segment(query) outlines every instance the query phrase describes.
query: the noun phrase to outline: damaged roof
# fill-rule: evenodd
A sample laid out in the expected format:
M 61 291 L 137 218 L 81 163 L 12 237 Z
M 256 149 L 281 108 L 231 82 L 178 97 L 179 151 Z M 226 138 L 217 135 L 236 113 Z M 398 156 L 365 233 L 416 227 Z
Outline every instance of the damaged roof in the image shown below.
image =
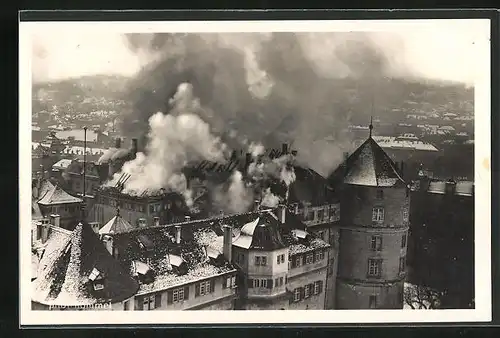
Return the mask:
M 340 181 L 346 184 L 379 187 L 389 187 L 394 186 L 399 183 L 405 183 L 399 172 L 395 164 L 379 145 L 370 136 L 363 144 L 352 153 L 342 165 L 341 164 L 329 178 L 336 183 Z
M 139 285 L 120 265 L 108 252 L 97 236 L 89 226 L 79 223 L 72 232 L 56 227 L 50 226 L 50 232 L 45 249 L 40 260 L 36 278 L 32 283 L 33 289 L 32 300 L 41 304 L 50 305 L 73 306 L 99 304 L 110 302 L 119 302 L 129 298 L 137 292 Z M 96 290 L 90 277 L 96 270 L 103 281 L 103 289 Z

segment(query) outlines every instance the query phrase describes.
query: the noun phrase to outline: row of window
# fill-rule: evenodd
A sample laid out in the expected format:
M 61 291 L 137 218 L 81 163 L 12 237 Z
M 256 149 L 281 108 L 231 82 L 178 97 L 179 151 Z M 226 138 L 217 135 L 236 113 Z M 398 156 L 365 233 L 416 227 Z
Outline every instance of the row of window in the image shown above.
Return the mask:
M 267 264 L 267 256 L 259 255 L 260 256 L 255 256 L 254 261 L 256 266 L 266 266 Z M 281 254 L 276 257 L 277 264 L 283 264 L 285 261 L 285 255 L 283 254 Z M 241 254 L 237 256 L 237 262 L 242 263 L 244 260 L 244 255 Z
M 160 292 L 155 294 L 139 297 L 138 296 L 137 306 L 137 310 L 153 310 L 161 307 L 162 298 Z M 186 286 L 167 291 L 167 304 L 179 303 L 189 299 L 189 286 Z M 195 284 L 195 297 L 205 296 L 214 292 L 215 284 L 215 280 L 210 280 L 204 281 Z M 235 276 L 228 276 L 224 278 L 222 286 L 224 288 L 232 288 L 236 287 L 236 280 Z M 128 302 L 124 302 L 124 310 L 128 310 Z
M 382 269 L 383 259 L 375 258 L 372 258 L 368 259 L 368 267 L 367 276 L 370 277 L 375 277 L 379 278 L 380 277 L 382 273 Z M 399 258 L 399 272 L 400 274 L 405 272 L 406 270 L 406 257 L 404 256 Z
M 317 209 L 305 209 L 303 212 L 304 221 L 328 221 L 332 217 L 336 217 L 338 213 L 339 209 L 336 205 L 332 205 Z
M 314 295 L 316 295 L 320 294 L 323 290 L 323 281 L 316 281 L 316 282 L 309 284 L 306 285 L 302 287 L 295 288 L 293 291 L 293 302 L 298 302 L 302 300 L 306 299 Z
M 286 277 L 278 277 L 273 280 L 274 279 L 258 279 L 260 278 L 253 279 L 249 279 L 248 286 L 250 288 L 266 288 L 271 289 L 274 287 L 280 287 L 286 284 L 287 280 L 286 281 Z
M 383 243 L 382 238 L 380 235 L 374 235 L 376 236 L 372 236 L 371 239 L 370 246 L 372 251 L 381 251 Z M 407 235 L 405 234 L 402 235 L 401 244 L 401 248 L 405 248 L 407 244 Z
M 53 214 L 58 214 L 63 212 L 64 211 L 66 213 L 72 213 L 77 212 L 80 210 L 80 206 L 78 205 L 65 205 L 63 206 L 52 206 L 49 208 L 49 212 L 50 212 Z
M 385 218 L 385 211 L 383 207 L 374 207 L 372 211 L 372 221 L 375 222 L 383 222 Z M 409 213 L 407 208 L 404 208 L 403 211 L 403 221 L 407 222 L 409 217 Z
M 289 268 L 293 269 L 299 267 L 303 265 L 312 264 L 320 261 L 324 259 L 324 252 L 322 250 L 314 252 L 308 253 L 304 255 L 295 255 L 291 260 L 289 263 Z

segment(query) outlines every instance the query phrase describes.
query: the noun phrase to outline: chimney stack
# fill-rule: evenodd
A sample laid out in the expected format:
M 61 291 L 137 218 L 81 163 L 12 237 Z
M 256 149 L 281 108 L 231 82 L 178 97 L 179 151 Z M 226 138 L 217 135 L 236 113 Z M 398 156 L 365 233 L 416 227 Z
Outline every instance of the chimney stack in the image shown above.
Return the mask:
M 41 222 L 41 241 L 43 245 L 47 240 L 49 235 L 50 226 L 49 221 L 47 218 L 43 218 Z
M 260 200 L 256 199 L 255 201 L 254 199 L 254 211 L 255 211 L 259 210 L 260 206 Z
M 285 224 L 286 220 L 286 205 L 282 204 L 281 204 L 277 207 L 276 211 L 278 219 L 279 220 L 281 224 Z
M 50 216 L 51 224 L 55 226 L 56 227 L 60 227 L 60 215 L 56 214 L 51 214 Z
M 250 153 L 246 153 L 245 162 L 245 166 L 244 171 L 246 172 L 249 166 L 252 161 L 252 154 Z
M 139 218 L 138 221 L 138 226 L 141 227 L 145 227 L 147 226 L 147 222 L 145 218 Z
M 185 222 L 190 222 L 191 218 L 190 216 L 186 215 L 185 218 Z
M 178 226 L 175 226 L 176 233 L 176 237 L 175 239 L 177 244 L 180 244 L 181 240 L 181 226 L 177 225 Z
M 282 156 L 285 155 L 289 154 L 288 153 L 288 144 L 284 143 L 282 145 Z
M 121 138 L 116 138 L 115 143 L 115 148 L 119 149 L 120 147 L 121 149 Z
M 223 239 L 223 254 L 225 258 L 227 261 L 232 262 L 232 227 L 228 225 L 223 225 L 224 236 Z
M 153 218 L 153 225 L 155 226 L 159 226 L 160 224 L 160 218 L 156 216 L 154 217 Z
M 135 156 L 137 154 L 138 148 L 138 140 L 137 138 L 133 138 L 132 141 L 132 146 L 131 150 L 133 155 Z

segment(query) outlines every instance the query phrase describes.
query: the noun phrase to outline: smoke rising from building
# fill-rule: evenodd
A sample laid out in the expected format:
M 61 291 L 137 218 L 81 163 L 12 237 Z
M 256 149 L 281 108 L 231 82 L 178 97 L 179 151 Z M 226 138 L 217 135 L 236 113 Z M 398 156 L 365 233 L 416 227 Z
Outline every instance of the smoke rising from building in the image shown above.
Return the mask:
M 262 198 L 261 205 L 265 207 L 274 208 L 278 206 L 280 202 L 280 198 L 272 193 L 270 188 L 267 188 L 264 192 Z
M 347 131 L 349 120 L 348 106 L 337 93 L 338 81 L 350 77 L 367 82 L 365 90 L 372 86 L 374 79 L 390 74 L 389 59 L 366 35 L 358 33 L 327 33 L 177 34 L 160 33 L 151 35 L 135 34 L 126 36 L 132 51 L 151 51 L 159 59 L 145 67 L 130 84 L 127 99 L 133 103 L 130 111 L 123 118 L 123 130 L 130 134 L 145 133 L 148 127 L 146 123 L 153 111 L 169 111 L 168 98 L 174 94 L 179 83 L 190 82 L 194 94 L 204 108 L 199 114 L 224 141 L 234 148 L 225 138 L 237 131 L 239 144 L 244 146 L 244 141 L 261 142 L 266 147 L 293 141 L 298 153 L 297 160 L 326 175 L 341 162 L 343 152 L 352 146 Z M 326 45 L 331 53 L 318 55 L 314 50 L 325 50 Z M 320 61 L 326 57 L 330 58 L 328 70 Z M 324 142 L 325 137 L 335 142 Z
M 227 147 L 221 140 L 210 132 L 210 126 L 201 119 L 196 113 L 202 109 L 197 100 L 192 97 L 192 91 L 189 84 L 181 84 L 170 102 L 173 107 L 170 114 L 166 115 L 160 112 L 153 115 L 149 118 L 149 132 L 147 137 L 148 141 L 145 153 L 137 153 L 136 158 L 124 164 L 121 172 L 116 173 L 108 185 L 114 185 L 123 173 L 131 175 L 130 179 L 126 181 L 123 192 L 134 195 L 140 194 L 146 191 L 158 191 L 163 188 L 181 193 L 185 198 L 188 205 L 192 204 L 191 191 L 188 190 L 186 178 L 181 170 L 190 163 L 203 160 L 216 161 L 223 161 L 226 155 Z
M 254 199 L 254 192 L 251 186 L 244 181 L 242 173 L 235 169 L 230 178 L 228 184 L 219 185 L 212 190 L 212 195 L 215 207 L 228 213 L 242 213 L 248 211 L 252 204 Z

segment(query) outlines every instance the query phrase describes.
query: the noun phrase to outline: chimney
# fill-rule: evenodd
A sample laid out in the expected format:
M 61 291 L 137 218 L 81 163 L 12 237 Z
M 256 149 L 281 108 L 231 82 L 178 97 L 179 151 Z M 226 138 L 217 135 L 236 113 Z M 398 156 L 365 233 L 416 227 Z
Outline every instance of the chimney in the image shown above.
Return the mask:
M 278 219 L 279 220 L 281 224 L 285 224 L 286 220 L 286 207 L 284 204 L 280 204 L 277 208 L 276 211 Z
M 190 216 L 186 215 L 185 218 L 185 222 L 190 222 L 191 218 Z
M 235 150 L 233 150 L 231 154 L 230 160 L 233 161 L 235 161 L 237 158 L 237 151 Z
M 179 225 L 175 226 L 176 234 L 176 243 L 179 244 L 180 244 L 181 240 L 181 226 L 177 226 Z
M 154 217 L 153 218 L 153 225 L 155 226 L 159 226 L 160 224 L 160 218 L 156 216 Z
M 115 148 L 121 148 L 121 138 L 116 138 L 115 143 Z
M 138 140 L 137 138 L 133 138 L 132 141 L 132 145 L 131 150 L 133 155 L 135 156 L 137 154 L 138 148 Z
M 224 236 L 223 239 L 223 254 L 225 258 L 227 261 L 232 262 L 232 227 L 228 225 L 223 225 Z
M 249 166 L 252 161 L 252 154 L 250 153 L 246 153 L 245 162 L 245 166 L 244 171 L 246 172 Z
M 49 235 L 50 226 L 49 221 L 47 218 L 43 218 L 41 222 L 41 241 L 43 245 L 47 240 Z
M 254 199 L 254 211 L 255 211 L 259 210 L 260 206 L 260 200 L 256 199 L 255 201 Z
M 456 186 L 456 182 L 452 179 L 450 179 L 446 182 L 445 191 L 446 195 L 454 195 Z
M 147 222 L 145 218 L 139 218 L 138 221 L 138 226 L 141 227 L 145 227 L 147 226 Z
M 282 145 L 282 156 L 285 155 L 289 154 L 288 153 L 288 144 L 284 143 Z
M 56 227 L 60 227 L 60 215 L 56 214 L 51 214 L 50 217 L 51 222 L 50 223 Z
M 105 235 L 102 240 L 108 252 L 113 256 L 114 254 L 114 246 L 113 239 L 111 236 L 107 235 Z

